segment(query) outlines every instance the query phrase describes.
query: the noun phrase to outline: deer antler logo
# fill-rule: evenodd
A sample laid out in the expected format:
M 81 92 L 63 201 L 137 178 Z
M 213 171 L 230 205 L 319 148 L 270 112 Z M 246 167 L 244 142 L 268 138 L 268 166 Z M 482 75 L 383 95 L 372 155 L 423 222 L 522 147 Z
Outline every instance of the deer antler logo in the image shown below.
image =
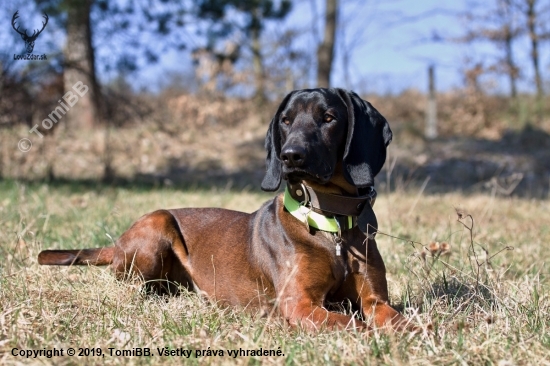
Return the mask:
M 34 47 L 34 43 L 37 38 L 45 28 L 47 24 L 49 19 L 45 12 L 43 16 L 46 22 L 42 22 L 43 26 L 41 30 L 34 30 L 33 34 L 29 36 L 26 29 L 22 32 L 19 29 L 19 25 L 16 29 L 16 21 L 19 16 L 17 10 L 12 17 L 12 26 L 15 31 L 20 34 L 25 43 L 26 51 L 29 54 L 33 52 Z

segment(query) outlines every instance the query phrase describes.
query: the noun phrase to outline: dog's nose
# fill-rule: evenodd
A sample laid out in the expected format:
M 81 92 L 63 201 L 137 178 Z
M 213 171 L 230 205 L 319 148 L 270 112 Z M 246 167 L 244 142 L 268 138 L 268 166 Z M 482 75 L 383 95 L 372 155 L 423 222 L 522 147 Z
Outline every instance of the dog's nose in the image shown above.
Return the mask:
M 284 147 L 281 153 L 281 159 L 287 167 L 299 167 L 303 165 L 305 160 L 306 152 L 305 148 L 295 145 Z

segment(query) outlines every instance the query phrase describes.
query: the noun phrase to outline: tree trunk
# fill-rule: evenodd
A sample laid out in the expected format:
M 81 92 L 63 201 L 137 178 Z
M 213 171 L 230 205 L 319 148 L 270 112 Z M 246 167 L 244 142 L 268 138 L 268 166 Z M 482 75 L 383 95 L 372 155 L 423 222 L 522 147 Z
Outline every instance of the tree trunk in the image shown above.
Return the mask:
M 90 20 L 90 13 L 93 0 L 66 0 L 67 12 L 67 39 L 64 51 L 65 62 L 64 75 L 64 83 L 65 93 L 72 93 L 72 98 L 67 98 L 70 107 L 66 115 L 69 130 L 91 129 L 99 123 L 99 92 L 96 78 L 94 60 L 94 51 L 92 43 L 92 34 Z
M 330 87 L 330 78 L 333 61 L 337 22 L 337 16 L 338 0 L 326 0 L 325 25 L 325 29 L 323 42 L 319 46 L 317 53 L 317 61 L 318 65 L 317 74 L 317 87 Z
M 511 97 L 515 99 L 517 96 L 517 69 L 514 62 L 513 57 L 513 52 L 512 45 L 513 37 L 509 25 L 505 25 L 505 41 L 506 63 L 507 71 L 510 81 L 510 91 Z
M 536 32 L 536 14 L 535 10 L 536 0 L 527 0 L 527 16 L 529 36 L 531 41 L 531 58 L 534 70 L 535 78 L 535 82 L 537 93 L 537 100 L 540 101 L 543 96 L 543 89 L 542 80 L 540 72 L 539 60 L 538 41 L 538 36 Z
M 264 73 L 263 60 L 261 52 L 261 45 L 260 34 L 261 36 L 260 21 L 256 19 L 252 21 L 254 25 L 251 30 L 251 37 L 252 45 L 251 45 L 253 57 L 253 66 L 255 82 L 255 98 L 254 98 L 259 105 L 261 105 L 266 101 L 264 78 L 265 77 Z

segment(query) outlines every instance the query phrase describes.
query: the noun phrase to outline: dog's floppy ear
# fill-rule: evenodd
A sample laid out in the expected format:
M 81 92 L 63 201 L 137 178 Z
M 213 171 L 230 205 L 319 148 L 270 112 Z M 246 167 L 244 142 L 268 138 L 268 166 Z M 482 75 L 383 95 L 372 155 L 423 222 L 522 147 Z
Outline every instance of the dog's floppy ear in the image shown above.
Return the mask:
M 348 112 L 348 133 L 343 157 L 344 175 L 347 181 L 357 187 L 362 188 L 374 185 L 374 178 L 380 171 L 386 159 L 386 149 L 392 139 L 392 132 L 386 119 L 369 103 L 363 100 L 354 92 L 341 89 L 337 89 L 338 93 L 343 99 L 347 106 Z
M 283 100 L 279 106 L 276 113 L 272 119 L 265 139 L 265 148 L 267 152 L 266 163 L 266 173 L 261 184 L 261 189 L 265 191 L 276 191 L 279 187 L 281 182 L 282 168 L 282 163 L 280 159 L 281 147 L 281 138 L 279 126 L 280 120 L 280 115 L 286 106 L 291 96 L 295 92 L 290 92 Z

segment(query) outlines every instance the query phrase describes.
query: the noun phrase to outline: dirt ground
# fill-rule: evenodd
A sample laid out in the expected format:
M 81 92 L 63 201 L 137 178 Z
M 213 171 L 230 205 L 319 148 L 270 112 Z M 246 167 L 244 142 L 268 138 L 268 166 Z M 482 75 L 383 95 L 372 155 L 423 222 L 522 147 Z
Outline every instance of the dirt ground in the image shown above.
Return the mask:
M 411 184 L 415 186 L 426 184 L 427 192 L 436 191 L 461 190 L 468 192 L 473 191 L 487 191 L 495 194 L 542 198 L 548 196 L 550 177 L 550 135 L 545 131 L 528 125 L 520 131 L 506 131 L 501 138 L 494 140 L 469 137 L 443 138 L 428 142 L 421 140 L 400 144 L 398 133 L 390 152 L 390 157 L 386 164 L 386 169 L 394 169 L 397 183 L 405 186 Z

